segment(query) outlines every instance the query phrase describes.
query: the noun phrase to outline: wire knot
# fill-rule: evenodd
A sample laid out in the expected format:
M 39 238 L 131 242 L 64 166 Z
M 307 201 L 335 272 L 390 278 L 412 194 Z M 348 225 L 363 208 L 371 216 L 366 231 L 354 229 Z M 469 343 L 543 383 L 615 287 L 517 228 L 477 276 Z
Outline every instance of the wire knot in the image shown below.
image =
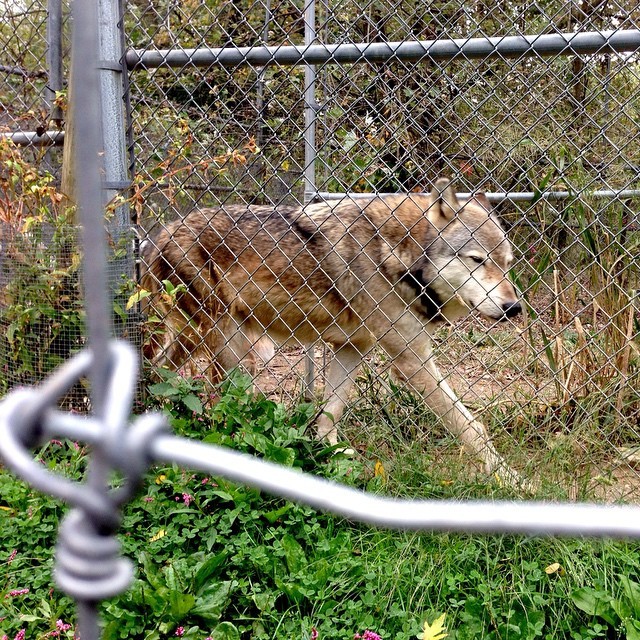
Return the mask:
M 129 344 L 114 340 L 109 346 L 108 378 L 104 396 L 104 407 L 99 415 L 89 417 L 66 414 L 56 409 L 57 400 L 90 369 L 95 356 L 88 350 L 81 352 L 56 371 L 38 389 L 21 389 L 11 393 L 0 405 L 0 452 L 5 463 L 31 485 L 75 507 L 62 523 L 55 571 L 57 583 L 69 595 L 86 600 L 99 600 L 110 597 L 126 589 L 132 577 L 131 562 L 120 558 L 120 544 L 113 534 L 120 525 L 121 519 L 119 507 L 131 497 L 141 482 L 152 459 L 151 448 L 155 438 L 169 429 L 166 420 L 162 415 L 150 413 L 139 417 L 129 426 L 129 420 L 137 374 L 137 355 Z M 74 482 L 50 471 L 35 461 L 29 449 L 47 438 L 60 436 L 84 440 L 94 447 L 87 483 Z M 117 471 L 123 479 L 115 490 L 109 482 L 111 471 Z
M 127 589 L 133 577 L 132 563 L 121 556 L 121 545 L 115 536 L 100 534 L 84 512 L 74 508 L 65 518 L 60 528 L 58 544 L 56 550 L 56 562 L 54 570 L 54 576 L 57 584 L 65 593 L 77 599 L 95 602 L 115 596 Z

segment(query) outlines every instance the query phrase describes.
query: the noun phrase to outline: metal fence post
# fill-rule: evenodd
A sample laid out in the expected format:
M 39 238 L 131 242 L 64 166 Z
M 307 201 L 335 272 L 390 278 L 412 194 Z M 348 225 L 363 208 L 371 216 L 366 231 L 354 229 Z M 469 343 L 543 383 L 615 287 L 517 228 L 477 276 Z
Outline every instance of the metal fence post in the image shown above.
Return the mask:
M 127 167 L 128 163 L 125 133 L 126 125 L 124 102 L 123 61 L 122 39 L 120 32 L 122 20 L 119 0 L 99 0 L 98 6 L 99 16 L 99 57 L 98 64 L 100 76 L 101 103 L 101 113 L 104 159 L 104 176 L 103 187 L 107 203 L 130 186 Z M 114 223 L 116 227 L 125 228 L 130 224 L 128 209 L 125 203 L 115 209 Z
M 316 160 L 317 156 L 315 132 L 318 108 L 316 100 L 316 70 L 314 64 L 305 64 L 304 110 L 305 114 L 304 143 L 305 152 L 304 181 L 304 204 L 307 204 L 315 199 L 317 190 L 316 179 Z M 316 38 L 315 16 L 316 8 L 316 0 L 307 0 L 304 8 L 305 46 L 309 47 L 315 44 Z M 315 345 L 306 350 L 305 365 L 305 375 L 304 388 L 306 398 L 312 398 L 314 390 L 315 366 Z
M 49 114 L 49 119 L 59 125 L 63 118 L 62 110 L 55 102 L 57 92 L 63 89 L 63 63 L 62 40 L 63 23 L 62 16 L 62 0 L 48 0 L 47 33 L 48 46 L 47 51 L 47 63 L 49 76 L 47 86 L 45 90 L 45 101 Z

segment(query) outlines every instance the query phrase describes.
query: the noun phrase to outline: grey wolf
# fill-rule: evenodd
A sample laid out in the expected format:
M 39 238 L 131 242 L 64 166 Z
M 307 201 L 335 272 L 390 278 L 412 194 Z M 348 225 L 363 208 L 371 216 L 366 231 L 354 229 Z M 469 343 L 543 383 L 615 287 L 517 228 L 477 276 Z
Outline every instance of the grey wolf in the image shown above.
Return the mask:
M 337 426 L 364 357 L 380 349 L 386 354 L 392 374 L 415 393 L 423 396 L 428 406 L 484 465 L 488 474 L 499 473 L 508 482 L 518 484 L 517 474 L 507 467 L 493 445 L 485 428 L 465 407 L 439 373 L 433 358 L 431 335 L 440 323 L 454 320 L 474 310 L 498 322 L 521 313 L 521 304 L 507 274 L 513 261 L 512 246 L 483 192 L 461 202 L 447 178 L 437 180 L 430 194 L 397 194 L 296 207 L 278 206 L 241 206 L 196 210 L 168 226 L 151 241 L 144 255 L 147 267 L 140 285 L 149 292 L 147 303 L 164 324 L 164 333 L 151 342 L 148 354 L 156 365 L 188 368 L 195 361 L 206 362 L 212 382 L 242 363 L 251 365 L 257 356 L 269 358 L 275 344 L 311 345 L 322 340 L 334 350 L 324 391 L 324 410 L 317 422 L 317 435 L 333 444 L 338 442 Z M 167 280 L 174 294 L 166 293 Z

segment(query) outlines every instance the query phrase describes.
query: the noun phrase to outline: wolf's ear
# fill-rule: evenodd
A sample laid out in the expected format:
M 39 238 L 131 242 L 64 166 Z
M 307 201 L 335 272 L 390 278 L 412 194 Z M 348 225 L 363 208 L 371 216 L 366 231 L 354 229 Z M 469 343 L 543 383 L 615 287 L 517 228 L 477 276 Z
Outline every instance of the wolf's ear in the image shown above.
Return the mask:
M 490 212 L 492 209 L 491 205 L 485 193 L 481 191 L 474 194 L 473 195 L 470 200 L 474 201 L 487 211 Z
M 455 217 L 462 207 L 448 178 L 439 178 L 434 185 L 431 194 L 432 204 L 427 213 L 429 220 L 438 228 L 442 227 Z

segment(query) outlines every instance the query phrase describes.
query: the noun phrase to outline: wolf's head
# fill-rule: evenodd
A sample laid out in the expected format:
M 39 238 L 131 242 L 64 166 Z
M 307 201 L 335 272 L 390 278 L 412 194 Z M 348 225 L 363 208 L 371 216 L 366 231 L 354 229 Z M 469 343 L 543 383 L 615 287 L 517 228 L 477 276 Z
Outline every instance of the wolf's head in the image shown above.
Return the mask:
M 412 271 L 412 276 L 425 287 L 425 293 L 438 309 L 439 314 L 450 320 L 460 317 L 473 308 L 490 319 L 502 320 L 518 315 L 522 309 L 514 287 L 506 275 L 513 262 L 513 252 L 504 230 L 498 219 L 492 212 L 486 196 L 481 193 L 464 202 L 460 202 L 448 179 L 442 177 L 435 184 L 431 193 L 431 204 L 426 214 L 432 227 L 433 239 L 425 249 L 425 257 Z

